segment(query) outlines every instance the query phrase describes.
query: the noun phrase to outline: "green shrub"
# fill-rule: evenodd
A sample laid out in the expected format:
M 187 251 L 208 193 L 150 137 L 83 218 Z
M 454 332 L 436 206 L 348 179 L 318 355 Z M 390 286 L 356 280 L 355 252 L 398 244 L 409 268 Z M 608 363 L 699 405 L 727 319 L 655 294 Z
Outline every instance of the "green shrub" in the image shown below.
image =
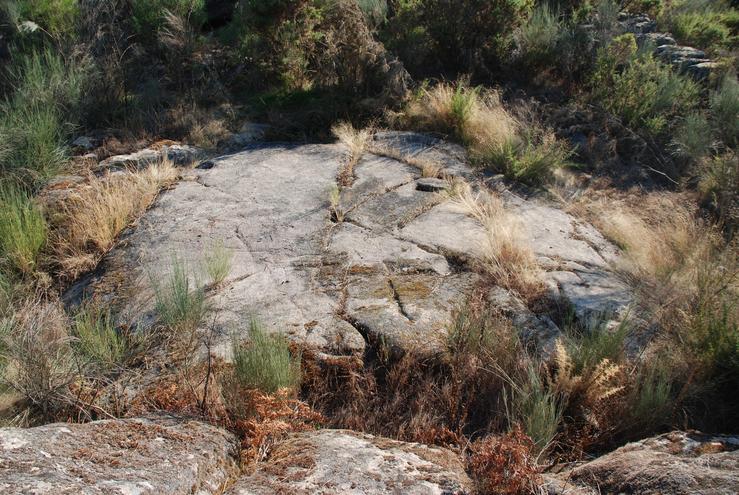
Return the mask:
M 194 332 L 197 328 L 208 309 L 206 303 L 204 289 L 196 282 L 192 283 L 186 264 L 176 256 L 173 256 L 171 264 L 171 272 L 167 281 L 162 285 L 154 276 L 150 276 L 152 286 L 155 294 L 156 310 L 163 325 L 171 330 L 190 332 Z
M 131 5 L 132 10 L 131 19 L 135 31 L 147 44 L 151 45 L 160 29 L 165 25 L 167 12 L 186 20 L 198 31 L 206 19 L 205 8 L 205 0 L 132 0 Z
M 557 50 L 557 46 L 563 38 L 566 27 L 557 11 L 553 11 L 547 3 L 540 3 L 534 9 L 532 14 L 519 30 L 516 37 L 521 60 L 529 69 L 534 70 L 538 67 L 557 63 L 552 58 Z
M 695 112 L 687 115 L 679 125 L 675 132 L 675 136 L 673 142 L 679 154 L 694 161 L 698 161 L 710 152 L 713 142 L 713 129 L 705 116 L 699 112 Z
M 388 7 L 387 0 L 357 0 L 358 5 L 365 17 L 370 27 L 375 28 L 384 23 L 387 19 Z
M 622 118 L 627 125 L 645 130 L 655 135 L 664 133 L 672 126 L 675 117 L 687 114 L 699 105 L 700 87 L 692 80 L 675 72 L 671 67 L 660 62 L 647 52 L 637 52 L 633 35 L 629 34 L 615 38 L 610 46 L 600 51 L 592 81 L 592 97 L 601 103 L 606 109 Z
M 54 37 L 70 37 L 74 35 L 79 17 L 79 9 L 78 0 L 15 0 L 15 6 L 16 12 L 20 19 L 33 21 Z
M 65 60 L 49 48 L 26 56 L 22 55 L 15 59 L 9 73 L 14 92 L 0 105 L 0 134 L 6 140 L 4 153 L 0 153 L 0 169 L 17 176 L 21 179 L 36 184 L 55 174 L 67 158 L 66 139 L 81 116 L 82 97 L 90 71 L 88 63 Z
M 36 268 L 39 255 L 47 240 L 47 225 L 43 213 L 30 196 L 22 189 L 10 184 L 0 185 L 0 270 L 25 275 L 32 273 Z
M 710 97 L 710 107 L 715 126 L 724 143 L 728 146 L 735 148 L 739 142 L 739 83 L 736 77 L 731 75 L 726 75 L 722 81 L 719 87 L 716 91 L 712 91 Z
M 679 14 L 671 20 L 671 31 L 675 38 L 686 45 L 704 48 L 711 48 L 728 45 L 731 37 L 731 33 L 728 27 L 722 22 L 723 17 L 720 13 L 702 12 L 690 12 Z
M 662 363 L 657 363 L 646 364 L 639 368 L 630 388 L 626 402 L 629 406 L 627 412 L 628 418 L 622 418 L 621 424 L 633 429 L 649 434 L 668 423 L 674 406 L 674 396 L 672 392 L 673 380 L 670 372 Z M 654 356 L 655 359 L 660 360 L 662 356 Z M 626 433 L 633 438 L 635 433 Z
M 420 0 L 412 7 L 418 10 L 418 29 L 422 29 L 428 36 L 432 47 L 431 52 L 437 57 L 441 67 L 452 74 L 469 73 L 485 73 L 496 67 L 506 56 L 511 45 L 513 32 L 525 19 L 533 3 L 527 0 Z
M 291 354 L 287 340 L 282 335 L 266 334 L 256 319 L 252 317 L 249 328 L 249 342 L 245 345 L 241 345 L 235 338 L 232 345 L 233 356 L 236 378 L 242 386 L 252 389 L 258 389 L 267 393 L 273 393 L 280 389 L 285 388 L 295 390 L 300 384 L 301 379 L 300 358 Z
M 572 372 L 577 375 L 586 374 L 597 367 L 602 361 L 607 359 L 612 363 L 620 363 L 624 361 L 624 343 L 629 331 L 629 324 L 626 318 L 614 329 L 610 330 L 605 327 L 606 322 L 605 318 L 595 318 L 592 323 L 585 328 L 579 328 L 575 325 L 566 326 L 563 342 L 573 366 Z
M 739 226 L 739 158 L 735 153 L 729 152 L 711 158 L 705 161 L 700 172 L 700 181 L 698 187 L 703 205 L 709 207 L 716 215 L 723 225 L 726 232 L 730 238 Z
M 89 306 L 81 308 L 74 317 L 72 331 L 77 340 L 75 346 L 79 354 L 89 362 L 93 363 L 103 371 L 110 369 L 122 363 L 128 350 L 128 340 L 116 330 L 115 322 L 109 310 Z

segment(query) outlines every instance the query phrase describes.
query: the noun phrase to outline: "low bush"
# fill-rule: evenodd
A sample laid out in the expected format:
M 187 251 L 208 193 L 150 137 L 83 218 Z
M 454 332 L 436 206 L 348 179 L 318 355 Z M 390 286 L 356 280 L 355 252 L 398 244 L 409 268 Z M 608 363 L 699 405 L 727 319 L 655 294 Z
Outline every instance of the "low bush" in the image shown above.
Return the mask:
M 52 36 L 56 38 L 72 37 L 76 31 L 79 13 L 78 0 L 14 0 L 14 6 L 20 19 L 26 20 L 30 20 L 36 23 Z
M 713 144 L 713 130 L 708 120 L 702 113 L 696 112 L 687 115 L 678 126 L 674 134 L 673 141 L 677 154 L 693 162 L 697 162 L 710 153 Z
M 159 31 L 166 26 L 167 18 L 176 17 L 182 19 L 191 24 L 197 31 L 206 20 L 205 9 L 205 0 L 132 0 L 131 5 L 131 19 L 134 28 L 139 37 L 143 38 L 146 43 L 151 44 Z
M 300 357 L 293 355 L 285 338 L 281 335 L 265 333 L 257 319 L 251 318 L 249 328 L 249 341 L 244 345 L 234 339 L 232 347 L 235 377 L 242 386 L 249 389 L 256 389 L 269 394 L 274 393 L 281 389 L 296 390 L 301 380 Z
M 606 48 L 600 51 L 591 84 L 593 98 L 612 113 L 622 118 L 625 124 L 637 129 L 642 129 L 653 135 L 663 134 L 672 127 L 675 117 L 688 114 L 697 107 L 699 100 L 699 86 L 687 77 L 676 73 L 671 67 L 660 62 L 646 51 L 637 51 L 634 37 L 630 33 L 618 37 Z
M 50 48 L 27 55 L 18 55 L 9 71 L 14 91 L 0 106 L 0 134 L 6 141 L 0 169 L 31 185 L 37 185 L 55 174 L 66 160 L 66 138 L 80 117 L 82 96 L 89 72 L 89 66 L 85 61 L 65 60 Z
M 80 368 L 71 345 L 72 339 L 68 332 L 68 321 L 60 304 L 30 299 L 17 306 L 15 313 L 5 324 L 7 329 L 4 336 L 4 353 L 1 360 L 5 363 L 5 371 L 1 378 L 4 385 L 18 393 L 44 420 L 53 420 L 58 418 L 58 414 L 75 402 L 69 388 L 79 377 Z
M 702 204 L 713 212 L 723 227 L 728 238 L 733 238 L 739 225 L 739 158 L 734 152 L 727 152 L 703 161 L 699 170 L 699 179 L 698 190 L 700 194 Z
M 476 481 L 479 493 L 484 494 L 518 495 L 526 493 L 536 493 L 540 483 L 539 472 L 533 451 L 534 447 L 530 438 L 519 428 L 515 428 L 502 436 L 490 435 L 473 443 L 470 447 L 471 452 L 468 463 L 470 473 Z
M 25 190 L 11 184 L 0 185 L 0 272 L 5 272 L 7 277 L 12 274 L 29 275 L 36 269 L 39 259 L 39 255 L 47 241 L 47 224 L 42 211 Z
M 735 149 L 739 143 L 739 83 L 736 77 L 727 74 L 721 82 L 717 90 L 710 93 L 710 108 L 716 130 L 725 145 Z
M 548 3 L 541 3 L 536 6 L 526 22 L 522 24 L 516 35 L 516 41 L 519 52 L 518 57 L 524 66 L 533 71 L 553 63 L 552 57 L 557 53 L 557 46 L 565 36 L 566 27 L 559 12 L 552 9 Z
M 712 51 L 729 47 L 736 41 L 737 10 L 728 3 L 722 0 L 702 0 L 698 1 L 678 0 L 666 4 L 659 14 L 658 22 L 666 31 L 671 32 L 680 43 L 690 46 L 694 46 Z

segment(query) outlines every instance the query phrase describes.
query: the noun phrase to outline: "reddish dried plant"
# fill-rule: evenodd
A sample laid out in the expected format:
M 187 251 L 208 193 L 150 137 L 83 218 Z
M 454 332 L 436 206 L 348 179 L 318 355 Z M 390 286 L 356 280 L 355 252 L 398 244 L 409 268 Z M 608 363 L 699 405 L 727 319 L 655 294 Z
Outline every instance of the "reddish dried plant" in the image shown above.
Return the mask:
M 534 445 L 531 439 L 524 433 L 520 427 L 516 426 L 508 433 L 500 436 L 490 435 L 473 443 L 470 448 L 472 452 L 468 461 L 468 468 L 478 485 L 479 492 L 484 494 L 516 495 L 533 493 L 540 482 L 540 477 L 532 451 Z

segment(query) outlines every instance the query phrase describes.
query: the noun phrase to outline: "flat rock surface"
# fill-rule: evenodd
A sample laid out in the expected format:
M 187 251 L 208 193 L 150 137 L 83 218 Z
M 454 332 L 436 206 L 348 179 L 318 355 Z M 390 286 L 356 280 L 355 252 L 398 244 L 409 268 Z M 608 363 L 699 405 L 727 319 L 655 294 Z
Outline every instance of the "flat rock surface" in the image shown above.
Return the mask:
M 680 495 L 699 494 L 726 495 L 739 493 L 739 436 L 709 435 L 676 431 L 644 440 L 628 444 L 612 452 L 569 471 L 550 477 L 549 482 L 553 493 L 583 495 L 633 493 L 649 495 L 665 494 Z
M 345 495 L 378 494 L 449 495 L 471 493 L 471 483 L 457 454 L 446 449 L 418 444 L 401 442 L 345 430 L 320 430 L 294 435 L 274 447 L 268 460 L 259 466 L 253 474 L 243 477 L 228 491 L 227 495 L 260 495 L 283 494 L 299 495 L 328 494 Z
M 118 494 L 122 495 L 191 494 L 203 495 L 221 493 L 230 478 L 236 474 L 236 442 L 233 436 L 215 427 L 194 421 L 177 421 L 173 419 L 100 420 L 85 424 L 60 423 L 27 429 L 11 428 L 0 429 L 0 492 L 6 495 L 19 494 Z
M 354 169 L 353 186 L 343 188 L 337 204 L 330 205 L 331 191 L 347 157 L 342 145 L 299 145 L 264 144 L 209 161 L 209 168 L 187 171 L 182 181 L 161 195 L 156 203 L 106 258 L 99 269 L 68 291 L 67 300 L 94 294 L 115 303 L 124 322 L 146 327 L 155 321 L 152 281 L 166 281 L 175 256 L 186 263 L 195 278 L 207 282 L 200 261 L 220 242 L 233 253 L 232 270 L 223 284 L 206 292 L 215 316 L 205 323 L 216 327 L 221 349 L 227 349 L 230 334 L 248 337 L 248 319 L 255 314 L 267 328 L 332 355 L 361 354 L 368 340 L 379 339 L 401 347 L 434 347 L 444 335 L 453 311 L 482 279 L 472 263 L 480 255 L 484 234 L 480 225 L 442 193 L 429 191 L 428 182 L 440 187 L 440 182 L 424 179 L 419 168 L 397 159 L 365 153 Z M 608 266 L 618 253 L 593 227 L 542 201 L 521 198 L 503 189 L 504 204 L 518 215 L 532 249 L 539 257 L 554 294 L 571 300 L 579 314 L 622 310 L 631 301 L 630 294 Z M 465 164 L 462 148 L 417 133 L 378 133 L 373 146 L 394 149 L 400 156 L 433 161 L 443 166 L 443 174 L 460 176 L 485 188 L 474 171 Z

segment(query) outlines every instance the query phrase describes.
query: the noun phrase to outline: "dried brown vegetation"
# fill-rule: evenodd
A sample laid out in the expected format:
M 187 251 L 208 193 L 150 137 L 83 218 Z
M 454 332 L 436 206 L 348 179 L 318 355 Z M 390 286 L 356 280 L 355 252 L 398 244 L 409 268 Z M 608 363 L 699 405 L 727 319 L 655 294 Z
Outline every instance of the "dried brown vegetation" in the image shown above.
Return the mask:
M 48 206 L 51 216 L 50 250 L 51 264 L 56 275 L 64 281 L 69 281 L 96 266 L 101 257 L 112 247 L 119 233 L 148 208 L 162 188 L 172 183 L 179 174 L 170 162 L 166 161 L 136 172 L 125 172 L 121 175 L 111 174 L 100 177 L 90 176 L 86 182 L 63 197 L 59 203 Z
M 543 292 L 543 283 L 538 265 L 532 251 L 525 241 L 518 221 L 510 211 L 506 210 L 502 200 L 492 193 L 484 192 L 474 193 L 468 184 L 458 188 L 454 200 L 460 209 L 475 219 L 484 230 L 485 238 L 484 243 L 481 247 L 481 261 L 483 270 L 491 276 L 496 284 L 516 291 L 527 300 L 535 300 Z
M 337 179 L 340 186 L 350 186 L 354 180 L 354 168 L 361 159 L 368 146 L 372 136 L 372 130 L 368 128 L 359 130 L 355 129 L 350 123 L 342 122 L 332 127 L 332 132 L 347 149 L 347 157 L 342 169 Z

